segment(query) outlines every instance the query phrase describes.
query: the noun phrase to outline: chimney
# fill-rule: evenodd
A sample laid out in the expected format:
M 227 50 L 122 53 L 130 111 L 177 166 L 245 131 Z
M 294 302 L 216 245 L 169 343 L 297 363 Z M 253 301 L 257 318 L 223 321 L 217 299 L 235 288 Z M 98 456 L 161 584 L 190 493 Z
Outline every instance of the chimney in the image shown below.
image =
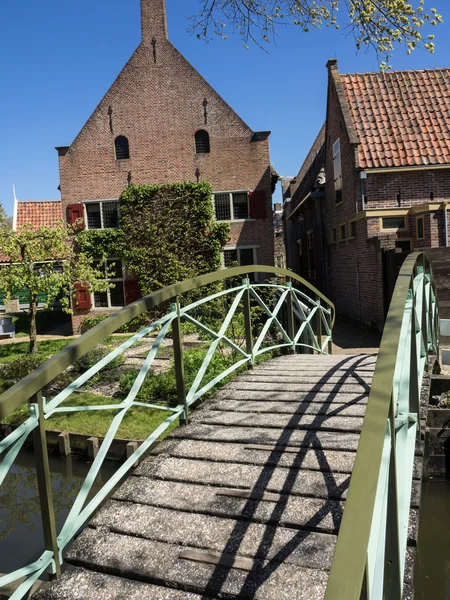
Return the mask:
M 166 17 L 165 0 L 141 0 L 141 19 L 142 41 L 146 46 L 151 46 L 153 40 L 168 39 L 167 21 Z
M 326 68 L 330 71 L 337 71 L 338 69 L 338 62 L 337 58 L 331 58 L 333 59 L 329 59 L 326 65 Z

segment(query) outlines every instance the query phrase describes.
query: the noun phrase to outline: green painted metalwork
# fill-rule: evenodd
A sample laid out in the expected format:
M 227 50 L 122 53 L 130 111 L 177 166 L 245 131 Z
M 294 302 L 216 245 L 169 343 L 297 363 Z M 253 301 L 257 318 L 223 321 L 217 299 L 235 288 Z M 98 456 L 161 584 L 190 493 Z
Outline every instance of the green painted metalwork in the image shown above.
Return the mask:
M 385 325 L 363 426 L 325 597 L 325 600 L 360 600 L 361 596 L 373 600 L 392 599 L 401 600 L 404 576 L 415 448 L 420 426 L 419 411 L 420 393 L 424 372 L 429 366 L 429 358 L 439 356 L 438 334 L 439 326 L 438 304 L 431 267 L 427 256 L 422 253 L 415 253 L 408 256 L 399 274 Z
M 29 400 L 31 417 L 0 443 L 0 484 L 6 476 L 29 434 L 33 433 L 35 443 L 39 489 L 44 530 L 44 551 L 40 559 L 33 564 L 0 578 L 0 588 L 26 576 L 12 597 L 17 600 L 26 594 L 38 577 L 45 571 L 55 575 L 59 574 L 63 551 L 72 538 L 115 487 L 174 421 L 187 422 L 188 409 L 207 392 L 233 372 L 246 365 L 251 368 L 257 355 L 280 348 L 298 349 L 303 347 L 323 354 L 327 345 L 331 348 L 334 305 L 315 288 L 292 272 L 269 266 L 249 266 L 222 270 L 162 289 L 126 307 L 98 325 L 62 350 L 28 376 L 0 396 L 0 420 Z M 56 413 L 101 410 L 115 411 L 115 416 L 60 532 L 56 534 L 55 520 L 53 512 L 44 422 Z M 150 334 L 157 333 L 156 337 L 126 398 L 117 404 L 78 406 L 67 405 L 71 396 L 114 359 Z M 128 411 L 135 405 L 169 412 L 165 420 L 120 467 L 93 498 L 89 497 L 92 487 L 123 420 Z M 42 396 L 42 389 L 103 339 L 134 318 L 166 301 L 172 302 L 169 313 L 130 337 L 48 402 Z M 172 336 L 178 400 L 177 406 L 149 403 L 137 400 L 137 396 L 165 339 L 170 332 Z M 186 389 L 183 367 L 182 321 L 193 325 L 211 340 L 206 356 L 190 388 Z M 183 307 L 180 301 L 183 294 L 214 283 L 245 276 L 241 285 L 225 289 Z M 229 299 L 229 309 L 218 331 L 203 323 L 199 313 L 210 303 Z M 204 382 L 213 356 L 219 347 L 225 347 L 233 354 L 234 363 L 210 381 Z M 240 310 L 243 314 L 245 326 L 244 340 L 235 340 L 227 332 Z M 285 277 L 288 283 L 251 283 L 250 276 L 257 273 L 273 274 Z M 252 304 L 260 307 L 266 320 L 258 335 L 253 333 Z M 264 289 L 277 293 L 274 306 L 270 305 L 261 297 Z M 266 338 L 269 331 L 276 331 L 280 338 L 268 346 Z M 325 342 L 313 331 L 317 323 L 326 330 Z

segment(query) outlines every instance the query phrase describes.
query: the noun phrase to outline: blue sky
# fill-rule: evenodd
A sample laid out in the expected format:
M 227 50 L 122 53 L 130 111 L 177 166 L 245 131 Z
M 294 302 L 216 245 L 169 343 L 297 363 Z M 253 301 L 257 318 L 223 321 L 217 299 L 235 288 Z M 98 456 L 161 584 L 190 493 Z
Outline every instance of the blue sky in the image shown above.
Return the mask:
M 12 215 L 12 187 L 15 183 L 18 200 L 59 199 L 57 154 L 53 147 L 71 143 L 140 41 L 139 0 L 7 0 L 2 4 L 0 27 L 0 123 L 3 142 L 0 146 L 0 199 L 8 213 Z M 327 75 L 325 67 L 328 57 L 338 57 L 340 72 L 361 72 L 378 70 L 377 58 L 372 51 L 356 53 L 352 37 L 329 29 L 305 34 L 295 27 L 284 29 L 275 45 L 269 46 L 267 54 L 255 46 L 245 51 L 237 35 L 228 32 L 228 40 L 215 39 L 207 45 L 187 33 L 187 17 L 198 10 L 198 0 L 166 0 L 170 40 L 254 130 L 271 130 L 271 161 L 281 175 L 295 175 L 324 119 Z M 435 29 L 437 49 L 434 56 L 419 50 L 408 56 L 400 47 L 391 62 L 395 69 L 418 69 L 450 66 L 450 7 L 447 0 L 426 0 L 426 6 L 434 6 L 444 15 L 444 24 Z

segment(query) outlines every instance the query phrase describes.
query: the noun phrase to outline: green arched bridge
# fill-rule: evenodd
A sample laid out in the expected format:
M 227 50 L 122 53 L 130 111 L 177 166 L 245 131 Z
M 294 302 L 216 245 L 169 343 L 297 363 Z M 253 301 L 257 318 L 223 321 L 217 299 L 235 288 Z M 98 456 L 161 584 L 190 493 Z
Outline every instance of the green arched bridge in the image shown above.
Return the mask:
M 158 291 L 121 310 L 76 340 L 0 397 L 0 417 L 5 417 L 28 399 L 31 410 L 29 419 L 1 442 L 0 482 L 5 479 L 28 436 L 33 436 L 44 533 L 41 558 L 0 579 L 0 589 L 15 589 L 12 599 L 27 597 L 38 579 L 49 573 L 53 581 L 41 585 L 33 597 L 42 600 L 136 599 L 211 600 L 221 598 L 253 598 L 269 600 L 343 600 L 411 598 L 421 474 L 420 405 L 424 376 L 439 355 L 437 299 L 430 264 L 425 254 L 409 255 L 397 282 L 378 355 L 332 356 L 333 304 L 315 288 L 291 272 L 267 266 L 240 267 L 206 275 Z M 45 438 L 45 421 L 57 412 L 106 410 L 114 410 L 115 416 L 61 530 L 56 530 Z M 108 406 L 71 406 L 72 395 L 116 357 L 152 334 L 154 342 L 127 397 Z M 96 494 L 91 493 L 93 485 L 123 419 L 135 405 L 167 412 L 167 416 Z M 128 339 L 50 400 L 42 398 L 42 389 L 107 336 L 148 310 L 155 321 Z M 171 340 L 177 395 L 176 402 L 147 402 L 139 393 L 166 338 Z M 195 331 L 208 348 L 194 374 L 187 377 L 183 335 Z M 164 441 L 155 445 L 160 436 L 179 422 Z

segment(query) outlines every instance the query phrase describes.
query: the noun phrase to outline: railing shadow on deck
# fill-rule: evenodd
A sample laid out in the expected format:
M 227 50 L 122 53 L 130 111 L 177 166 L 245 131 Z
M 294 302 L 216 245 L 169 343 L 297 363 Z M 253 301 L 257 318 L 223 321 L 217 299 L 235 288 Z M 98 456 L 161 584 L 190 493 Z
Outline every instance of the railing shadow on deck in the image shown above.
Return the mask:
M 222 270 L 165 288 L 137 301 L 108 318 L 65 348 L 0 396 L 0 420 L 5 418 L 25 403 L 29 403 L 29 418 L 0 443 L 0 485 L 9 472 L 18 454 L 31 433 L 33 438 L 39 494 L 44 534 L 44 551 L 37 561 L 0 578 L 0 590 L 24 578 L 13 595 L 14 600 L 22 598 L 42 575 L 58 576 L 61 571 L 63 550 L 111 492 L 155 442 L 174 422 L 187 423 L 189 411 L 221 381 L 243 368 L 251 368 L 262 355 L 279 351 L 290 352 L 325 353 L 331 351 L 334 307 L 330 301 L 306 281 L 289 271 L 269 266 L 257 265 Z M 61 531 L 56 532 L 44 422 L 59 413 L 105 410 L 115 413 L 110 427 Z M 151 334 L 156 337 L 127 396 L 121 401 L 105 405 L 70 406 L 72 396 L 112 361 L 134 345 L 143 341 Z M 123 420 L 132 407 L 168 412 L 168 416 L 146 439 L 94 496 L 90 496 L 91 489 Z M 129 338 L 47 402 L 41 391 L 96 345 L 126 324 L 147 311 L 164 309 L 168 303 L 169 311 Z M 177 387 L 177 401 L 171 404 L 162 402 L 147 402 L 138 395 L 167 336 L 172 338 L 173 361 Z M 187 323 L 211 343 L 198 371 L 188 387 L 184 378 L 183 323 Z M 223 350 L 230 358 L 227 368 L 218 374 L 207 377 L 215 352 Z M 276 275 L 282 279 L 260 283 L 254 278 L 257 274 Z M 241 323 L 240 334 L 233 335 L 235 322 Z M 206 298 L 198 298 L 201 287 L 209 294 Z

